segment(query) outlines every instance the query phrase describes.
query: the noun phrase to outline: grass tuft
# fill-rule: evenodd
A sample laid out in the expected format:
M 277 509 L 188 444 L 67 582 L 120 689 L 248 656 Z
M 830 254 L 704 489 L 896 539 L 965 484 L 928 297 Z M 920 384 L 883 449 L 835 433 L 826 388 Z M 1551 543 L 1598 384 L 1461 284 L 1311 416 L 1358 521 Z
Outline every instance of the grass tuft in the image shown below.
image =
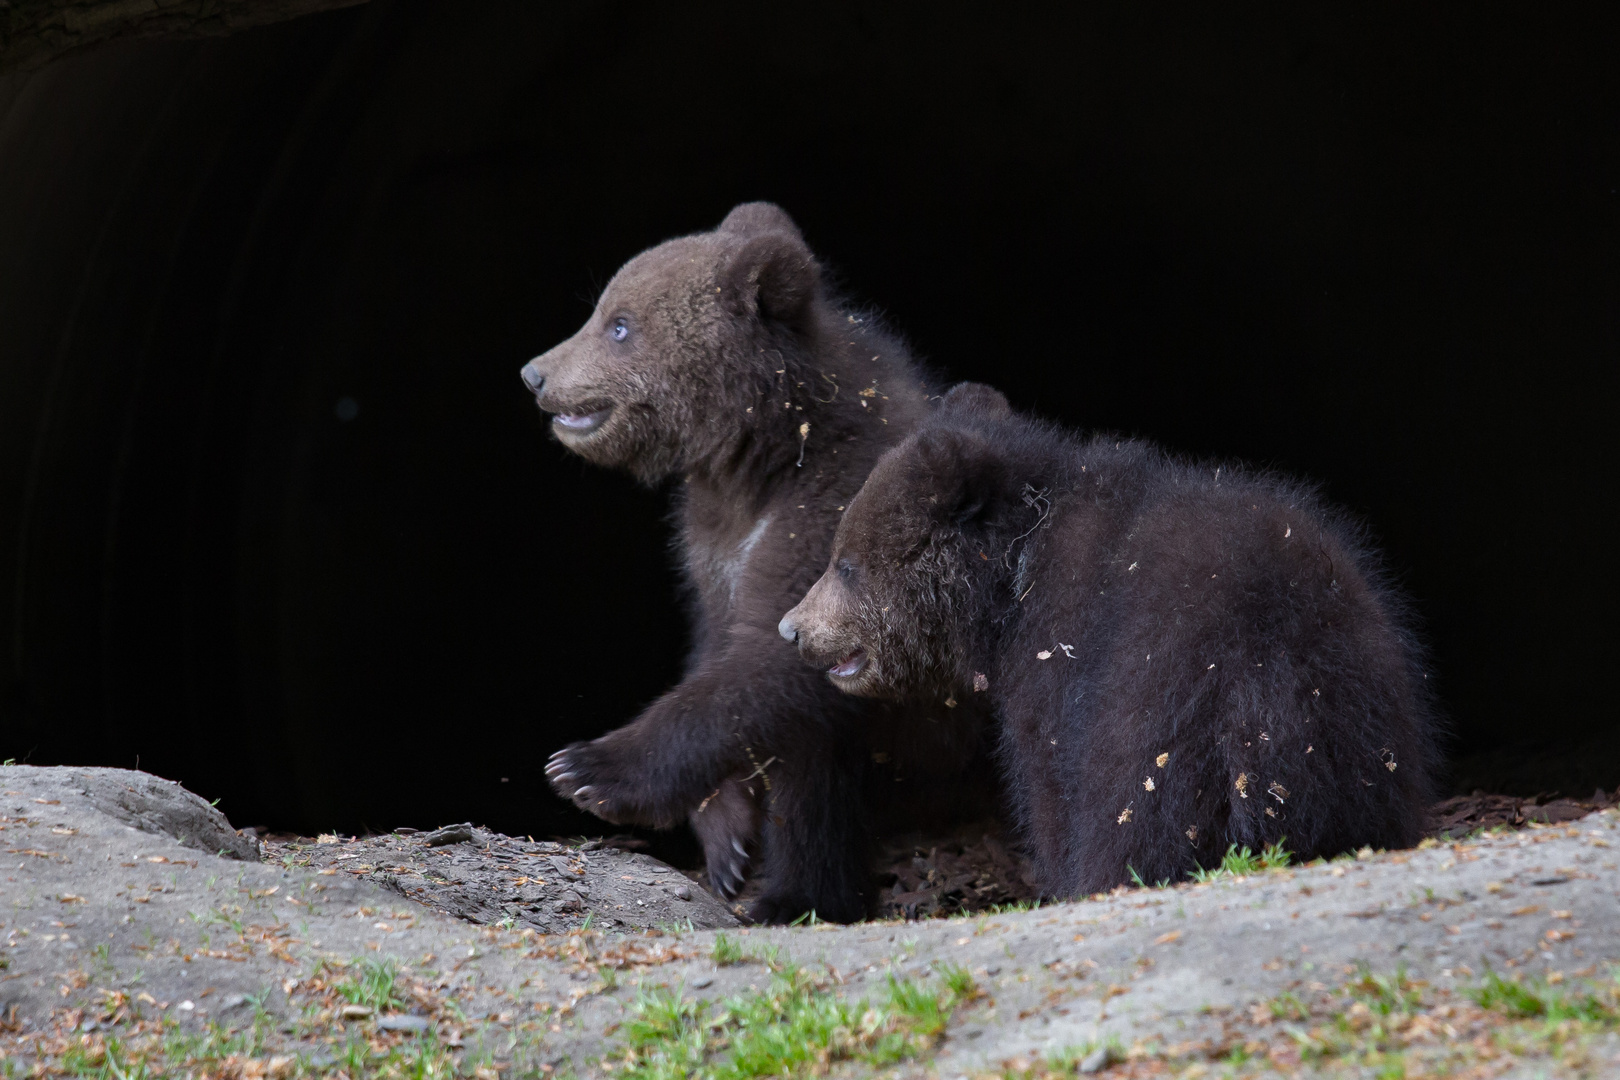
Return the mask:
M 369 1007 L 379 1013 L 405 1008 L 408 1002 L 399 983 L 399 974 L 396 962 L 391 958 L 362 957 L 348 968 L 343 976 L 332 984 L 332 989 L 345 1000 L 353 1004 Z
M 1553 1024 L 1568 1021 L 1607 1024 L 1620 1023 L 1620 996 L 1579 990 L 1572 992 L 1561 990 L 1544 980 L 1523 981 L 1503 978 L 1494 971 L 1488 971 L 1479 986 L 1468 991 L 1468 996 L 1482 1007 L 1516 1018 L 1541 1018 Z
M 665 988 L 642 990 L 631 1007 L 632 1018 L 624 1025 L 625 1049 L 607 1062 L 616 1074 L 641 1080 L 674 1080 L 696 1075 L 719 1080 L 823 1073 L 834 1064 L 853 1061 L 878 1068 L 915 1058 L 931 1050 L 941 1036 L 954 1008 L 977 992 L 970 975 L 959 969 L 944 970 L 939 984 L 889 977 L 882 999 L 849 1001 L 829 992 L 831 979 L 814 976 L 798 965 L 781 961 L 767 989 L 739 994 L 708 1006 Z
M 1250 876 L 1266 871 L 1284 869 L 1290 865 L 1292 854 L 1283 846 L 1286 841 L 1285 837 L 1265 847 L 1257 856 L 1246 844 L 1240 848 L 1237 844 L 1230 844 L 1219 867 L 1207 870 L 1201 867 L 1187 873 L 1195 882 L 1204 883 L 1225 879 Z
M 744 962 L 748 957 L 741 947 L 724 933 L 719 933 L 716 938 L 710 957 L 717 966 L 728 966 Z

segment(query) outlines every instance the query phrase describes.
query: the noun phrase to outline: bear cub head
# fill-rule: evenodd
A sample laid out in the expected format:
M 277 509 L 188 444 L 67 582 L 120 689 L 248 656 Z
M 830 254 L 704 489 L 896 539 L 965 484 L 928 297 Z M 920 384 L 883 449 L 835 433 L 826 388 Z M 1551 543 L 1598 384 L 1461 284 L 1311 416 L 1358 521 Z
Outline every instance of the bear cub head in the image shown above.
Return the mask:
M 755 407 L 769 395 L 776 374 L 759 357 L 793 351 L 814 329 L 820 292 L 819 267 L 789 215 L 771 203 L 749 203 L 736 206 L 716 230 L 667 241 L 631 259 L 609 282 L 587 323 L 574 335 L 524 366 L 522 376 L 542 411 L 551 414 L 551 430 L 567 448 L 598 465 L 626 469 L 648 484 L 726 456 L 742 438 L 765 435 L 764 424 L 790 422 Z
M 1010 537 L 1028 515 L 1013 466 L 996 442 L 997 428 L 1013 414 L 1004 396 L 988 386 L 963 382 L 946 394 L 933 418 L 881 457 L 838 523 L 828 568 L 799 604 L 782 617 L 778 629 L 809 664 L 824 668 L 833 684 L 847 693 L 879 698 L 941 697 L 978 688 L 972 660 L 982 652 L 976 639 L 981 611 L 997 591 L 1009 587 L 1015 573 L 1002 557 Z

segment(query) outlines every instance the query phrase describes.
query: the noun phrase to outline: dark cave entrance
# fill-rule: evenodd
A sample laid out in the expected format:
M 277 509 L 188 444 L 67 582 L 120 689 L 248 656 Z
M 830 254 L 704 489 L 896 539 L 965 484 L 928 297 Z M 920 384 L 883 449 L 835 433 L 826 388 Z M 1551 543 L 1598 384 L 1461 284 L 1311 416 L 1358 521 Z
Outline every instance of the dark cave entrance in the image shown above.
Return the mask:
M 1598 522 L 1611 514 L 1620 158 L 1612 130 L 1608 38 L 1560 13 L 1288 12 L 1281 18 L 874 9 L 864 5 L 713 5 L 701 14 L 652 4 L 378 1 L 220 38 L 112 42 L 0 80 L 0 759 L 145 767 L 215 797 L 238 824 L 352 830 L 475 818 L 513 834 L 600 831 L 547 794 L 541 771 L 549 750 L 624 722 L 679 672 L 685 633 L 665 548 L 662 496 L 586 468 L 551 445 L 516 374 L 522 361 L 575 330 L 600 285 L 629 254 L 671 235 L 712 226 L 735 201 L 768 197 L 788 207 L 852 295 L 879 308 L 949 377 L 994 381 L 1018 404 L 1072 424 L 1142 433 L 1188 453 L 1242 457 L 1315 478 L 1372 525 L 1427 625 L 1453 736 L 1452 787 L 1581 795 L 1620 784 L 1620 740 L 1603 673 L 1614 668 L 1616 571 Z

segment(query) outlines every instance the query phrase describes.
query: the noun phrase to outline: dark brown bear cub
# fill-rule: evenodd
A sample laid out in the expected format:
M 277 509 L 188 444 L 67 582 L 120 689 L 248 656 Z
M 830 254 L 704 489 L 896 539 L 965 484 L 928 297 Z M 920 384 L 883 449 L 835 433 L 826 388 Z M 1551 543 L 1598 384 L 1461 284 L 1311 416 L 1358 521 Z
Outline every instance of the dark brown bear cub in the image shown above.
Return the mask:
M 1302 484 L 1235 468 L 1179 461 L 1140 441 L 1080 436 L 1013 414 L 997 391 L 967 383 L 952 390 L 935 416 L 879 461 L 838 527 L 828 570 L 778 627 L 837 686 L 855 695 L 906 699 L 988 698 L 1001 724 L 1004 777 L 1049 895 L 1100 891 L 1130 878 L 1178 880 L 1197 865 L 1212 866 L 1233 843 L 1255 847 L 1282 840 L 1300 856 L 1330 855 L 1365 845 L 1401 848 L 1419 840 L 1435 754 L 1436 719 L 1408 617 L 1359 531 Z
M 802 596 L 825 564 L 837 519 L 880 454 L 914 428 L 930 410 L 927 390 L 902 344 L 830 296 L 797 227 L 778 207 L 756 202 L 737 207 L 716 230 L 668 241 L 630 260 L 609 283 L 589 320 L 576 335 L 526 365 L 522 374 L 563 445 L 595 464 L 627 470 L 648 484 L 675 480 L 678 541 L 693 607 L 695 645 L 684 679 L 624 728 L 556 753 L 547 770 L 558 793 L 608 821 L 666 827 L 689 819 L 704 845 L 712 883 L 727 896 L 738 887 L 757 839 L 766 888 L 750 914 L 760 921 L 784 921 L 813 910 L 822 918 L 846 922 L 864 916 L 869 888 L 863 786 L 870 777 L 873 735 L 898 743 L 919 729 L 942 764 L 972 749 L 971 710 L 905 707 L 848 698 L 805 667 L 774 636 L 779 614 Z

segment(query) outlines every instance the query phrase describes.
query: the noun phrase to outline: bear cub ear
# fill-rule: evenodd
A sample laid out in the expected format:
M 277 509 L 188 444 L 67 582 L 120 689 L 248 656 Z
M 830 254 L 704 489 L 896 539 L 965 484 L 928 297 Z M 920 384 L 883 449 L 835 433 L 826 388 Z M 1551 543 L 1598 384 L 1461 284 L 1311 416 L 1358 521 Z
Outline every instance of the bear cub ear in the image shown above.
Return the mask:
M 721 287 L 727 307 L 738 316 L 767 318 L 798 328 L 806 321 L 817 289 L 819 273 L 814 257 L 796 233 L 765 232 L 750 237 L 728 257 L 720 272 Z
M 788 214 L 774 203 L 760 201 L 739 204 L 730 211 L 718 228 L 718 232 L 746 236 L 772 232 L 782 233 L 804 243 L 801 232 Z
M 991 442 L 974 431 L 955 427 L 928 427 L 916 436 L 916 448 L 924 490 L 932 499 L 932 511 L 938 519 L 960 525 L 989 516 L 999 506 L 1007 487 L 1007 466 Z
M 1013 416 L 1013 411 L 1006 397 L 998 390 L 986 384 L 974 382 L 962 382 L 955 385 L 942 397 L 939 408 L 940 412 L 965 421 L 997 421 L 1009 419 Z

